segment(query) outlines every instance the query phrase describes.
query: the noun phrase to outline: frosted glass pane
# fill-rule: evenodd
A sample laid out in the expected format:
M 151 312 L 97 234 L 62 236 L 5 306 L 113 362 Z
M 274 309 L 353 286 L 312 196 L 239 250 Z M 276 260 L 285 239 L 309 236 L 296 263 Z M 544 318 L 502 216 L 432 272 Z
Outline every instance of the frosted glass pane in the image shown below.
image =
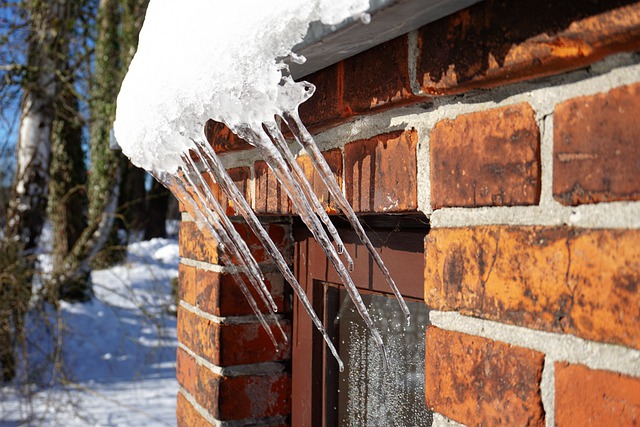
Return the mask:
M 333 410 L 337 412 L 337 425 L 350 427 L 363 426 L 430 426 L 433 419 L 424 402 L 424 369 L 425 329 L 428 319 L 426 305 L 418 302 L 408 302 L 412 318 L 411 327 L 405 327 L 404 318 L 396 300 L 382 295 L 364 294 L 363 299 L 384 340 L 389 360 L 389 368 L 384 370 L 381 356 L 367 329 L 344 290 L 333 289 L 329 296 L 329 304 L 337 308 L 334 323 L 339 352 L 345 364 L 345 371 L 338 374 L 338 394 Z

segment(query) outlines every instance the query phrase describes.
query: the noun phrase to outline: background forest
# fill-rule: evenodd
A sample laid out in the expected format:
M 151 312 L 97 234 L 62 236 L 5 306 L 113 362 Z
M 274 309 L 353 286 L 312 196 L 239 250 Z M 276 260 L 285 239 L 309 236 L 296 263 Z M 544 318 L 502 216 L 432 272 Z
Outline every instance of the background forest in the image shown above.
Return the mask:
M 59 308 L 62 301 L 87 302 L 93 298 L 91 270 L 108 267 L 125 260 L 128 243 L 166 236 L 166 219 L 177 215 L 175 204 L 167 192 L 142 170 L 132 166 L 120 152 L 114 149 L 110 135 L 120 85 L 136 49 L 138 35 L 144 19 L 148 0 L 0 0 L 0 382 L 10 383 L 30 374 L 21 370 L 21 358 L 26 344 L 25 315 L 36 306 L 43 311 Z M 38 265 L 43 230 L 51 229 L 50 268 L 45 271 Z

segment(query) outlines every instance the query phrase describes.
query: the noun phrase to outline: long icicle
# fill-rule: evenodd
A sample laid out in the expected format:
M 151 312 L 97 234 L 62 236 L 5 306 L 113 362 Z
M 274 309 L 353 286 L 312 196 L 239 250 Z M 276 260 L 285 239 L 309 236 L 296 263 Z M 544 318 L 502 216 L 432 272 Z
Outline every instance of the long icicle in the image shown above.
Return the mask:
M 277 149 L 289 165 L 308 201 L 311 205 L 318 216 L 325 225 L 327 229 L 337 246 L 339 254 L 343 254 L 347 262 L 349 272 L 353 271 L 354 263 L 349 253 L 344 248 L 344 244 L 324 208 L 319 201 L 304 174 L 300 166 L 296 161 L 291 152 L 277 124 L 273 123 L 265 123 L 265 127 L 269 135 L 273 140 Z
M 186 176 L 189 182 L 206 206 L 215 213 L 214 220 L 217 220 L 224 229 L 229 237 L 228 246 L 232 247 L 234 252 L 249 266 L 251 275 L 249 277 L 251 282 L 259 293 L 260 293 L 265 304 L 270 305 L 273 311 L 277 311 L 277 306 L 264 282 L 264 277 L 257 262 L 255 260 L 246 244 L 237 231 L 225 213 L 222 207 L 209 187 L 202 179 L 199 171 L 193 159 L 188 154 L 183 157 L 191 173 Z M 192 174 L 199 177 L 199 183 L 194 183 L 190 176 Z
M 264 228 L 244 197 L 240 192 L 222 164 L 214 150 L 205 141 L 194 141 L 200 152 L 207 172 L 214 175 L 218 184 L 233 202 L 236 209 L 242 216 L 268 252 L 285 278 L 292 288 L 316 327 L 323 337 L 330 351 L 338 363 L 340 371 L 344 371 L 344 365 L 333 343 L 327 333 L 321 321 L 315 312 L 305 292 L 293 274 L 281 253 Z
M 223 263 L 228 266 L 228 270 L 240 288 L 243 294 L 247 300 L 252 310 L 265 330 L 276 349 L 280 349 L 281 345 L 276 339 L 264 315 L 260 310 L 255 300 L 244 281 L 238 272 L 237 267 L 227 253 L 221 239 L 215 230 L 207 220 L 203 218 L 199 206 L 181 182 L 175 177 L 169 175 L 167 178 L 160 176 L 154 175 L 155 178 L 169 189 L 179 199 L 183 202 L 188 211 L 197 223 L 204 227 L 204 232 L 219 243 L 219 255 Z M 268 313 L 271 321 L 276 324 L 286 342 L 288 339 L 277 318 L 273 313 Z
M 354 283 L 322 226 L 321 222 L 315 217 L 311 208 L 307 202 L 301 189 L 293 177 L 284 160 L 273 146 L 272 142 L 262 129 L 256 130 L 245 129 L 244 133 L 259 150 L 278 180 L 283 186 L 300 217 L 323 249 L 327 257 L 331 261 L 361 317 L 365 323 L 382 354 L 384 367 L 388 367 L 388 360 L 382 339 L 370 316 Z
M 341 210 L 345 215 L 374 260 L 376 264 L 381 271 L 397 299 L 400 306 L 405 316 L 407 325 L 410 325 L 410 313 L 408 308 L 391 275 L 383 261 L 371 242 L 352 208 L 344 196 L 338 185 L 333 178 L 333 174 L 311 135 L 306 128 L 300 119 L 298 113 L 294 111 L 290 111 L 285 113 L 283 117 L 293 134 L 309 155 L 330 193 L 334 198 Z

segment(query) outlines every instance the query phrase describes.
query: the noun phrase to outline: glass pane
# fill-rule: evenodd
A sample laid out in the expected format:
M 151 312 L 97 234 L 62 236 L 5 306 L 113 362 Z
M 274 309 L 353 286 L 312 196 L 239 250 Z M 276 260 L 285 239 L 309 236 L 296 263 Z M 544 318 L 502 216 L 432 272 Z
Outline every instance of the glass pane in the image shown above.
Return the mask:
M 337 397 L 327 399 L 327 406 L 329 424 L 352 427 L 385 426 L 430 426 L 433 419 L 424 402 L 424 371 L 425 327 L 428 321 L 427 307 L 422 302 L 407 302 L 412 316 L 411 326 L 406 327 L 404 318 L 396 299 L 376 294 L 363 294 L 363 299 L 383 338 L 389 360 L 388 370 L 384 369 L 381 355 L 370 334 L 344 290 L 332 287 L 327 290 L 327 299 L 328 319 L 333 318 L 333 329 L 341 357 L 345 364 L 345 371 L 340 373 L 329 367 L 328 372 L 337 372 Z

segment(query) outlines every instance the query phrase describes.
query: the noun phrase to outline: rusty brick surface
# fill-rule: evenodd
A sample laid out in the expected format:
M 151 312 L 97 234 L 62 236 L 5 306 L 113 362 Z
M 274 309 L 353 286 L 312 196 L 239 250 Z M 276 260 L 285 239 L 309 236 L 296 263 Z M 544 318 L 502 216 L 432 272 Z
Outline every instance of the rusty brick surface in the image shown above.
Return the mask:
M 515 4 L 506 0 L 487 0 L 428 25 L 419 30 L 419 55 L 416 75 L 423 92 L 430 94 L 453 94 L 479 88 L 487 88 L 558 73 L 578 68 L 616 52 L 638 50 L 640 46 L 640 3 L 628 0 L 612 0 L 604 2 L 558 2 L 550 0 L 523 0 Z
M 227 172 L 240 192 L 248 202 L 251 200 L 248 183 L 251 176 L 251 170 L 247 167 L 239 167 L 228 169 Z M 227 215 L 231 216 L 235 215 L 235 210 L 232 201 L 229 200 L 225 193 L 218 185 L 213 183 L 213 179 L 206 173 L 203 175 L 209 184 L 217 198 L 220 204 L 226 211 Z
M 329 214 L 338 213 L 338 208 L 336 203 L 330 196 L 327 188 L 320 176 L 314 167 L 312 162 L 308 155 L 304 154 L 299 156 L 296 160 L 301 167 L 311 186 L 319 200 Z M 322 153 L 330 168 L 338 184 L 342 187 L 342 152 L 338 149 L 334 149 Z
M 278 247 L 285 260 L 290 261 L 292 254 L 292 243 L 291 226 L 287 224 L 274 223 L 263 224 L 265 229 L 274 243 Z M 245 222 L 234 222 L 234 226 L 236 230 L 247 245 L 251 253 L 258 263 L 270 263 L 274 261 L 268 254 L 262 244 Z
M 278 342 L 282 344 L 280 351 L 276 349 L 269 337 L 260 323 L 223 324 L 214 322 L 191 312 L 183 307 L 179 307 L 177 332 L 178 340 L 203 358 L 218 366 L 226 366 L 284 360 L 290 357 L 290 347 L 284 343 L 282 336 L 275 325 L 271 326 L 272 331 Z M 290 337 L 290 325 L 286 322 L 280 322 L 285 332 Z
M 545 355 L 538 352 L 475 336 L 444 330 L 429 325 L 426 335 L 425 368 L 425 389 L 427 406 L 451 419 L 469 426 L 545 426 L 545 417 L 540 395 L 540 384 Z
M 197 269 L 195 273 L 195 281 L 197 288 L 193 301 L 186 301 L 206 312 L 221 317 L 251 315 L 253 311 L 239 286 L 232 275 L 227 273 L 221 273 Z M 271 294 L 278 308 L 278 312 L 286 312 L 284 304 L 284 279 L 280 273 L 265 273 L 265 283 Z M 269 311 L 245 276 L 241 276 L 261 311 L 265 313 Z
M 178 266 L 178 281 L 179 285 L 178 290 L 178 296 L 180 300 L 183 300 L 192 305 L 196 305 L 196 299 L 199 292 L 199 285 L 196 276 L 196 269 L 197 268 L 180 263 Z
M 408 63 L 408 35 L 403 35 L 359 54 L 344 61 L 343 90 L 343 99 L 344 109 L 350 113 L 362 114 L 391 105 L 398 106 L 416 99 L 411 90 Z
M 319 129 L 329 124 L 346 115 L 346 111 L 343 111 L 342 102 L 343 84 L 344 64 L 341 62 L 325 68 L 305 77 L 304 80 L 311 82 L 316 86 L 316 90 L 313 96 L 308 100 L 299 106 L 299 114 L 304 124 L 310 129 Z
M 292 212 L 291 203 L 285 191 L 277 180 L 276 176 L 269 168 L 265 161 L 257 161 L 254 165 L 255 191 L 255 196 L 254 209 L 257 214 L 289 214 Z
M 281 415 L 286 415 L 290 413 L 290 377 L 285 374 L 275 374 L 255 376 L 240 376 L 228 377 L 215 374 L 206 367 L 197 363 L 194 358 L 179 347 L 177 354 L 178 381 L 212 417 L 221 421 L 230 420 L 265 418 Z M 180 373 L 189 370 L 189 376 Z
M 179 228 L 179 251 L 181 257 L 199 261 L 207 262 L 213 264 L 217 264 L 219 260 L 218 257 L 217 242 L 205 236 L 198 228 L 194 222 L 186 221 L 181 221 Z
M 178 393 L 177 400 L 176 416 L 177 420 L 177 427 L 194 427 L 198 426 L 207 427 L 211 425 L 186 399 L 181 393 Z
M 557 361 L 555 365 L 555 422 L 558 427 L 581 426 L 635 426 L 640 425 L 640 378 L 629 377 L 618 373 L 590 369 L 581 365 L 573 365 Z
M 453 120 L 443 120 L 437 123 L 430 135 L 431 169 L 431 196 L 433 208 L 452 207 L 501 206 L 526 205 L 537 204 L 540 196 L 540 135 L 535 119 L 534 111 L 529 104 L 523 103 L 515 105 L 474 113 L 462 115 Z
M 356 212 L 402 212 L 413 211 L 417 209 L 417 166 L 416 149 L 418 136 L 415 130 L 393 132 L 376 136 L 370 139 L 351 142 L 344 147 L 345 165 L 345 187 L 347 199 Z
M 224 124 L 213 120 L 208 120 L 205 125 L 205 129 L 204 129 L 206 138 L 217 153 L 222 153 L 230 151 L 235 151 L 244 150 L 252 148 L 247 142 L 237 136 Z
M 554 172 L 553 187 L 554 197 L 560 202 L 566 205 L 571 205 L 622 200 L 640 200 L 640 146 L 639 142 L 640 128 L 640 83 L 611 90 L 606 93 L 572 99 L 556 106 L 554 117 Z
M 570 333 L 586 339 L 624 345 L 640 349 L 640 294 L 637 289 L 640 282 L 640 230 L 600 229 L 596 230 L 553 227 L 482 226 L 465 228 L 433 229 L 426 238 L 425 301 L 432 308 L 446 311 L 453 310 L 469 315 L 551 332 Z

